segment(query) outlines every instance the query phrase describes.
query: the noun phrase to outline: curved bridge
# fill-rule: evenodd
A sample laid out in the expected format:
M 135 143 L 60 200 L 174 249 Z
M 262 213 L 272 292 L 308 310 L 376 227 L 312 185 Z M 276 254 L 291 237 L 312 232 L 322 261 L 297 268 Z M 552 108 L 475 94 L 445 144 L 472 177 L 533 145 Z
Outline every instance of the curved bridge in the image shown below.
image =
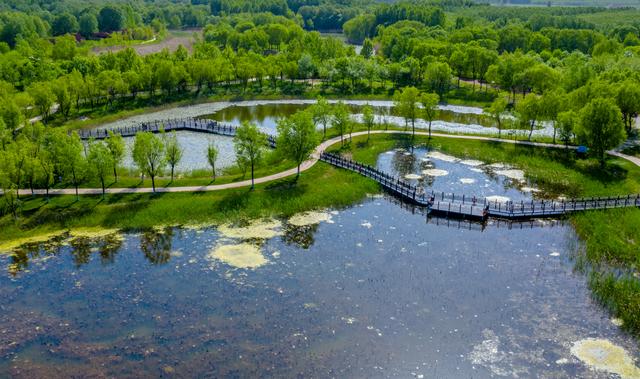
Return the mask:
M 334 154 L 324 152 L 319 159 L 334 166 L 356 172 L 377 182 L 390 193 L 418 205 L 427 207 L 431 213 L 452 217 L 484 220 L 489 217 L 509 219 L 524 219 L 548 217 L 557 217 L 574 212 L 592 210 L 632 207 L 640 207 L 640 194 L 621 197 L 585 198 L 555 201 L 545 200 L 536 200 L 516 202 L 506 202 L 490 201 L 469 196 L 431 192 L 426 194 L 421 187 L 414 186 L 399 178 L 392 176 L 373 167 L 349 160 Z
M 83 140 L 91 140 L 89 139 L 99 140 L 108 138 L 109 132 L 124 137 L 133 137 L 140 132 L 145 132 L 158 133 L 176 131 L 188 131 L 228 136 L 232 137 L 236 135 L 237 126 L 220 123 L 214 120 L 206 119 L 185 118 L 179 119 L 156 120 L 151 122 L 144 122 L 138 125 L 125 127 L 99 129 L 81 130 L 77 130 L 79 137 Z M 276 137 L 271 135 L 267 135 L 268 142 L 271 147 L 275 147 L 276 141 Z

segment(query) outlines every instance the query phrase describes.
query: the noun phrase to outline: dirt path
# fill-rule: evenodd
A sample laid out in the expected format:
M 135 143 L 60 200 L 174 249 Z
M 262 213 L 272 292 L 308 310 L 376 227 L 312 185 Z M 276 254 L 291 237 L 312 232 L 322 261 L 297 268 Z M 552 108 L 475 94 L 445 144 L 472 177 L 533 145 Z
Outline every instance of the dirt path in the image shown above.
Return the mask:
M 200 29 L 192 29 L 194 30 L 176 31 L 169 31 L 169 35 L 163 40 L 157 43 L 155 39 L 138 44 L 129 46 L 120 45 L 116 46 L 101 47 L 97 47 L 91 50 L 96 54 L 103 54 L 107 52 L 117 52 L 129 47 L 133 48 L 140 56 L 143 56 L 159 52 L 166 48 L 171 52 L 176 51 L 179 46 L 182 45 L 191 53 L 195 40 L 191 34 L 195 32 L 200 32 Z
M 251 185 L 251 179 L 238 182 L 217 185 L 195 186 L 166 187 L 156 188 L 157 193 L 206 192 L 247 187 Z M 432 137 L 487 141 L 539 147 L 554 148 L 566 148 L 562 145 L 522 141 L 517 141 L 487 137 L 443 134 L 437 133 L 432 133 Z M 325 141 L 317 146 L 311 158 L 303 163 L 300 168 L 301 172 L 309 169 L 317 163 L 322 152 L 341 141 L 341 137 L 339 136 Z M 274 174 L 254 179 L 256 184 L 266 183 L 295 175 L 297 171 L 296 167 Z M 109 188 L 104 191 L 108 194 L 124 194 L 151 193 L 154 191 L 149 187 L 142 188 Z M 609 151 L 608 154 L 627 160 L 640 167 L 640 158 L 630 156 L 614 151 Z M 102 188 L 79 188 L 79 195 L 97 195 L 102 194 Z M 70 189 L 53 189 L 49 191 L 49 195 L 75 195 L 75 189 Z M 390 131 L 374 130 L 370 134 L 402 134 L 411 135 L 409 131 Z M 345 138 L 367 135 L 367 131 L 362 131 L 353 133 L 344 137 Z M 35 195 L 44 195 L 47 193 L 42 188 L 34 191 Z M 27 195 L 31 194 L 31 190 L 27 189 L 20 189 L 20 194 Z M 428 132 L 416 132 L 415 135 L 428 136 Z M 570 146 L 569 149 L 576 149 Z

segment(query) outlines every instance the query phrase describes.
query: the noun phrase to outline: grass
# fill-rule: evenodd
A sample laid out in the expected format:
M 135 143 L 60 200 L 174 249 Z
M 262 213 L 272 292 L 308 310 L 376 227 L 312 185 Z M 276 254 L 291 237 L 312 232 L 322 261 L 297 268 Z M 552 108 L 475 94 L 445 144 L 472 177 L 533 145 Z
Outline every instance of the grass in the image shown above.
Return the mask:
M 50 235 L 56 232 L 78 228 L 116 228 L 126 230 L 155 227 L 161 225 L 216 224 L 262 217 L 288 216 L 308 209 L 346 206 L 380 190 L 376 184 L 356 174 L 333 168 L 322 163 L 303 173 L 299 180 L 289 178 L 257 186 L 253 192 L 247 188 L 212 192 L 110 195 L 103 200 L 100 196 L 82 196 L 78 202 L 74 196 L 53 197 L 48 204 L 41 196 L 24 200 L 22 216 L 17 222 L 7 216 L 0 218 L 0 246 L 8 246 L 10 241 Z

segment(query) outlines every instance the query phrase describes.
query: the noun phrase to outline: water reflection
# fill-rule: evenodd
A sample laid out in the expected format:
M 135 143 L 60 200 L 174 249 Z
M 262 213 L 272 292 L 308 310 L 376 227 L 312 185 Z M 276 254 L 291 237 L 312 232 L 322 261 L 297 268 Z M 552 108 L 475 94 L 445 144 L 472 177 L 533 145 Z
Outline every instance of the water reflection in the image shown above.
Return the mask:
M 0 331 L 0 377 L 30 378 L 49 377 L 296 377 L 555 377 L 559 378 L 600 376 L 571 355 L 571 345 L 586 338 L 604 338 L 627 350 L 634 359 L 640 357 L 636 342 L 624 334 L 592 300 L 584 277 L 574 272 L 570 256 L 579 242 L 570 226 L 561 222 L 505 223 L 491 220 L 486 225 L 427 217 L 418 207 L 396 205 L 394 198 L 376 197 L 331 214 L 331 221 L 298 228 L 284 223 L 282 232 L 261 242 L 259 247 L 270 263 L 246 270 L 212 263 L 208 257 L 213 247 L 231 240 L 214 229 L 195 230 L 166 228 L 125 235 L 111 244 L 102 259 L 100 238 L 61 245 L 58 254 L 46 254 L 41 244 L 40 251 L 0 257 L 0 265 L 7 267 L 18 262 L 31 268 L 16 276 L 0 275 Z
M 160 230 L 158 229 L 152 229 L 143 232 L 140 239 L 140 248 L 146 258 L 151 264 L 160 265 L 168 263 L 171 258 L 172 241 L 174 232 L 173 228 L 167 227 Z
M 447 155 L 424 146 L 395 149 L 384 153 L 379 156 L 377 162 L 377 168 L 424 188 L 426 192 L 444 193 L 480 199 L 487 198 L 502 201 L 525 201 L 530 200 L 535 196 L 544 196 L 549 195 L 536 188 L 534 183 L 526 179 L 525 173 L 517 169 L 501 164 L 489 164 L 479 161 L 467 160 Z

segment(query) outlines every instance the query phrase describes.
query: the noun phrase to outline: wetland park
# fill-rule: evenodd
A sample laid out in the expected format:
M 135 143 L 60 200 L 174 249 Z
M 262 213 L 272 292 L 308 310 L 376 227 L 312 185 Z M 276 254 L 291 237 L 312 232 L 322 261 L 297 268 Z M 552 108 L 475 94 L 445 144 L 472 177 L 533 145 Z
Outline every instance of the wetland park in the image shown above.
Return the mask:
M 58 1 L 42 5 L 0 1 L 0 377 L 25 378 L 179 377 L 462 378 L 640 378 L 640 159 L 636 120 L 640 107 L 640 28 L 635 7 L 607 8 L 602 4 L 489 4 L 455 0 L 377 3 L 363 0 L 313 2 L 275 1 Z

